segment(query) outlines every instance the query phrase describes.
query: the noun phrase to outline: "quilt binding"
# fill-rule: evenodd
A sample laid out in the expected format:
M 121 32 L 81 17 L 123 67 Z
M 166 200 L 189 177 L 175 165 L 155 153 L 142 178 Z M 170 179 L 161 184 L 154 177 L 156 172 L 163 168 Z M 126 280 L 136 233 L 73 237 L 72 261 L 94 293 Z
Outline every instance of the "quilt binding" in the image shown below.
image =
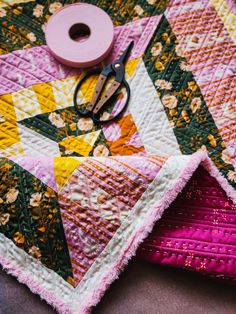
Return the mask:
M 160 219 L 165 209 L 173 202 L 189 180 L 200 164 L 208 171 L 210 175 L 214 177 L 225 191 L 228 197 L 236 203 L 236 191 L 229 185 L 227 181 L 220 173 L 209 158 L 204 152 L 198 152 L 192 155 L 172 156 L 167 160 L 153 182 L 155 185 L 162 180 L 167 180 L 168 186 L 165 186 L 162 198 L 150 208 L 142 219 L 139 227 L 135 229 L 136 220 L 132 219 L 131 225 L 129 222 L 129 227 L 133 230 L 125 246 L 122 247 L 115 259 L 117 261 L 108 263 L 100 263 L 100 271 L 103 275 L 99 282 L 94 286 L 91 282 L 92 278 L 86 278 L 93 267 L 90 268 L 80 284 L 74 291 L 73 296 L 75 300 L 71 307 L 52 292 L 45 288 L 27 273 L 27 270 L 21 268 L 13 261 L 9 261 L 5 256 L 0 256 L 0 262 L 6 272 L 16 277 L 18 281 L 27 285 L 32 292 L 38 294 L 56 309 L 60 313 L 66 314 L 79 313 L 89 313 L 91 307 L 98 303 L 108 287 L 118 276 L 119 273 L 124 267 L 135 253 L 139 245 L 147 236 L 151 231 L 156 221 Z M 79 302 L 75 299 L 77 294 L 81 295 L 80 290 L 84 284 L 84 289 L 86 292 L 86 285 L 94 287 L 92 292 L 88 291 Z M 172 169 L 179 163 L 176 175 L 171 179 Z M 117 232 L 101 254 L 107 254 L 108 247 L 111 241 L 114 241 Z M 13 243 L 2 235 L 3 241 L 7 241 L 11 242 L 15 249 L 21 250 L 15 247 Z M 30 258 L 33 263 L 34 258 L 28 256 L 24 251 L 20 254 L 25 254 L 25 258 Z M 150 187 L 144 193 L 149 193 Z M 97 267 L 94 271 L 98 271 Z M 142 208 L 142 201 L 140 205 Z
M 140 227 L 132 233 L 126 245 L 122 249 L 115 263 L 109 267 L 109 270 L 103 274 L 103 278 L 88 296 L 82 302 L 79 309 L 74 311 L 58 297 L 52 292 L 45 288 L 28 274 L 26 270 L 21 268 L 13 261 L 8 260 L 5 256 L 0 256 L 0 263 L 5 271 L 9 274 L 15 276 L 20 283 L 26 284 L 33 293 L 38 294 L 49 304 L 53 306 L 60 313 L 66 314 L 79 313 L 89 313 L 92 306 L 94 306 L 98 303 L 108 287 L 118 276 L 119 272 L 125 267 L 131 257 L 134 256 L 137 249 L 140 244 L 147 236 L 151 231 L 156 221 L 161 218 L 164 211 L 177 197 L 198 167 L 201 165 L 216 179 L 227 195 L 236 204 L 236 192 L 229 184 L 212 162 L 206 153 L 198 152 L 188 156 L 173 156 L 168 159 L 165 164 L 170 164 L 174 163 L 176 158 L 187 158 L 187 165 L 184 165 L 179 176 L 173 178 L 168 187 L 164 192 L 163 196 L 153 207 L 149 209 L 147 214 Z M 212 0 L 212 2 L 223 19 L 225 26 L 229 29 L 224 11 L 230 12 L 230 7 L 235 9 L 236 5 L 232 0 L 224 1 L 220 1 Z M 34 259 L 18 248 L 8 239 L 4 236 L 0 234 L 0 240 L 11 243 L 15 250 L 19 250 L 25 257 L 35 263 Z M 235 41 L 235 33 L 229 32 Z M 220 4 L 226 4 L 225 11 Z M 26 2 L 29 0 L 21 1 L 14 2 Z M 157 178 L 160 178 L 160 173 L 158 173 Z M 41 267 L 45 268 L 44 266 L 40 265 Z M 148 192 L 149 188 L 145 191 Z

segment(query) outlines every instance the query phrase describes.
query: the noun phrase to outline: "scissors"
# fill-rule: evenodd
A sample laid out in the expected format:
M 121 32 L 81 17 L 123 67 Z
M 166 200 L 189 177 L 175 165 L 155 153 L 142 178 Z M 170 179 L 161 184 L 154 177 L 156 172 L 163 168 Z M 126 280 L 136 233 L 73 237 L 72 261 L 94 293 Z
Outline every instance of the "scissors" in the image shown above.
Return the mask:
M 75 89 L 73 98 L 74 106 L 79 115 L 86 117 L 91 117 L 96 124 L 104 124 L 109 123 L 120 117 L 123 114 L 127 107 L 130 99 L 130 89 L 129 85 L 125 79 L 125 64 L 129 56 L 134 44 L 134 41 L 131 41 L 120 57 L 112 63 L 104 67 L 102 71 L 98 69 L 94 69 L 85 74 L 78 84 Z M 126 99 L 124 104 L 121 110 L 114 116 L 105 120 L 101 116 L 101 112 L 105 105 L 110 102 L 117 91 L 121 86 L 124 86 L 126 90 Z M 95 90 L 93 94 L 91 102 L 84 106 L 78 106 L 77 102 L 77 98 L 78 92 L 82 84 L 91 76 L 96 74 L 99 74 L 98 80 L 96 84 Z M 110 75 L 114 75 L 115 76 L 114 80 L 102 97 L 101 94 Z

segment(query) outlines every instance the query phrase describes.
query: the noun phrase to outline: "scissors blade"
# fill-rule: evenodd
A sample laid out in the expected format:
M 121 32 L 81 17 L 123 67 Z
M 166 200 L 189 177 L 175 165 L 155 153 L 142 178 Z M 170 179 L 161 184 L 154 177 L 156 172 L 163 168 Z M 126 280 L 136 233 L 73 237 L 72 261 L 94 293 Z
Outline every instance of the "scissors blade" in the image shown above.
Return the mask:
M 99 97 L 106 82 L 107 78 L 108 77 L 104 75 L 103 72 L 99 75 L 99 76 L 98 80 L 96 84 L 94 93 L 93 94 L 91 102 L 87 105 L 86 109 L 89 111 L 91 111 L 93 110 L 96 103 Z
M 134 45 L 134 41 L 131 41 L 128 46 L 124 51 L 120 57 L 117 61 L 124 64 L 127 60 Z
M 101 110 L 105 103 L 107 103 L 116 92 L 118 89 L 120 85 L 120 82 L 114 81 L 113 81 L 111 85 L 101 99 L 97 102 L 95 107 L 93 108 L 93 112 L 96 114 Z

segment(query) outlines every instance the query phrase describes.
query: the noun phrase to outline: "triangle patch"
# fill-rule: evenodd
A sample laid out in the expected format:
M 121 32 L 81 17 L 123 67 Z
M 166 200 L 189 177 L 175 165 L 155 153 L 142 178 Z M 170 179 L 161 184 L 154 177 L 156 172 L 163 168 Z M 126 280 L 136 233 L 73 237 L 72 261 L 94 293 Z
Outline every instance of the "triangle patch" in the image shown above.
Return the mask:
M 77 168 L 82 161 L 82 158 L 68 157 L 55 157 L 54 160 L 54 172 L 57 188 L 58 191 L 62 188 L 75 169 Z
M 93 148 L 93 146 L 97 139 L 101 131 L 102 130 L 98 130 L 98 131 L 91 132 L 83 135 L 77 136 L 72 136 L 65 139 L 59 142 L 59 145 L 63 146 L 66 150 L 74 152 L 80 154 L 80 155 L 85 157 L 89 155 L 89 154 Z

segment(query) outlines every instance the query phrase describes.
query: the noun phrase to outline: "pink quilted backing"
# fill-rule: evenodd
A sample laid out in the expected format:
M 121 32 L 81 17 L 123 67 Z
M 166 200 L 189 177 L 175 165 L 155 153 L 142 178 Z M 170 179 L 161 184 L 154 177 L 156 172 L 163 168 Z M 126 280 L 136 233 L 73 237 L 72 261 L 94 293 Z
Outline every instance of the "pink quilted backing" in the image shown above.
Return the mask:
M 194 174 L 181 193 L 168 209 L 164 213 L 162 217 L 156 224 L 152 232 L 138 250 L 138 256 L 146 260 L 156 263 L 189 269 L 203 273 L 219 279 L 226 279 L 231 282 L 235 283 L 236 269 L 236 249 L 235 245 L 236 239 L 236 222 L 235 211 L 236 207 L 216 180 L 201 166 L 200 166 Z

